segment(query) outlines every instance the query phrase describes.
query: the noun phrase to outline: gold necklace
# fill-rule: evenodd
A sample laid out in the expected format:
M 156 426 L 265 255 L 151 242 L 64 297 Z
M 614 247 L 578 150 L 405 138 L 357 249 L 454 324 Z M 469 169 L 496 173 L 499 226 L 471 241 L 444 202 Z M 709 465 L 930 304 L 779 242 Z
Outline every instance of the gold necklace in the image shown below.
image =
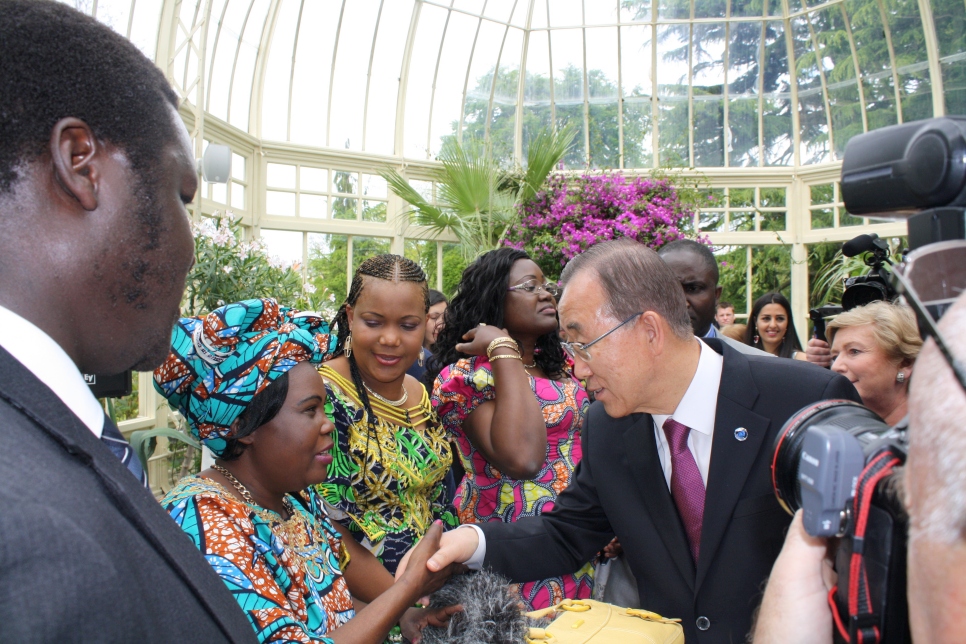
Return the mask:
M 395 407 L 399 407 L 405 404 L 408 399 L 408 392 L 404 384 L 402 397 L 397 400 L 391 400 L 379 394 L 367 385 L 363 379 L 363 385 L 367 392 L 378 400 Z
M 246 503 L 253 506 L 262 507 L 254 501 L 250 491 L 233 476 L 232 473 L 225 468 L 213 463 L 212 468 L 219 472 L 229 480 L 229 481 L 242 496 Z M 290 516 L 295 516 L 295 509 L 291 502 L 287 497 L 283 497 L 283 505 Z

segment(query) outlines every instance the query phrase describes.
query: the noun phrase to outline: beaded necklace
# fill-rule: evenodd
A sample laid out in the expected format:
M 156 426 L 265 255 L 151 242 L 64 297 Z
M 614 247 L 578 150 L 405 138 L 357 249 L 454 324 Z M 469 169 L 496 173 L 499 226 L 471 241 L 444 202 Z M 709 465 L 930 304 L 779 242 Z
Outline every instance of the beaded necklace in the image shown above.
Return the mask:
M 369 397 L 370 405 L 375 413 L 384 420 L 394 424 L 407 426 L 412 429 L 424 423 L 434 415 L 428 394 L 424 387 L 419 404 L 412 407 L 403 408 L 387 404 L 377 398 Z M 329 366 L 323 366 L 319 372 L 334 383 L 356 403 L 361 407 L 363 406 L 358 392 L 354 384 L 351 380 L 344 377 Z

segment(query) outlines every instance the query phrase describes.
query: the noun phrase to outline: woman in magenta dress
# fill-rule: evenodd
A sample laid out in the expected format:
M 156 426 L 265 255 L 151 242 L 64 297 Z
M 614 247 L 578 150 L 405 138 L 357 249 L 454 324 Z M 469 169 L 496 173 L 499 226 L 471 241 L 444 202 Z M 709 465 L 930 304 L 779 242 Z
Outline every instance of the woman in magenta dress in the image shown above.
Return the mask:
M 465 270 L 457 294 L 446 311 L 429 369 L 436 375 L 431 401 L 447 431 L 457 443 L 466 474 L 459 485 L 455 501 L 461 523 L 509 522 L 551 510 L 558 494 L 569 484 L 581 455 L 580 431 L 589 403 L 587 394 L 570 372 L 557 336 L 556 285 L 546 283 L 541 269 L 522 251 L 505 248 L 485 253 Z M 544 608 L 568 598 L 590 598 L 593 586 L 593 565 L 589 562 L 579 570 L 565 576 L 528 582 L 515 586 L 527 610 Z

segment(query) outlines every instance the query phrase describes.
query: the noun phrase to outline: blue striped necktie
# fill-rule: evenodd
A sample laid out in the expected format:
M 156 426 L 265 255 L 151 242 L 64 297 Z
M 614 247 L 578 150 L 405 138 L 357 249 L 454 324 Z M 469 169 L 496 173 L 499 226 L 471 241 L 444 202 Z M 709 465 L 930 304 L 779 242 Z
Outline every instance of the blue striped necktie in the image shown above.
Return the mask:
M 101 439 L 107 446 L 141 484 L 148 488 L 147 477 L 141 465 L 140 461 L 134 453 L 130 445 L 124 438 L 116 426 L 106 414 L 105 416 Z

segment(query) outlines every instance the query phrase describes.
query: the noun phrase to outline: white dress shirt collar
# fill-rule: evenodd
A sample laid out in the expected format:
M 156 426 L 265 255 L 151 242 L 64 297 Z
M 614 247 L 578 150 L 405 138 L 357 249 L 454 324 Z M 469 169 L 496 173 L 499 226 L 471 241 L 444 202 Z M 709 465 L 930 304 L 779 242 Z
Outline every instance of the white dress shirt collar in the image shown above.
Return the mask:
M 723 357 L 703 342 L 699 341 L 701 349 L 697 369 L 687 390 L 672 415 L 653 415 L 654 422 L 659 428 L 670 417 L 692 429 L 710 437 L 713 432 L 718 393 L 723 365 Z
M 0 305 L 0 345 L 36 377 L 51 389 L 72 412 L 99 438 L 102 433 L 105 415 L 102 407 L 91 392 L 80 371 L 63 349 L 47 334 L 31 322 Z

